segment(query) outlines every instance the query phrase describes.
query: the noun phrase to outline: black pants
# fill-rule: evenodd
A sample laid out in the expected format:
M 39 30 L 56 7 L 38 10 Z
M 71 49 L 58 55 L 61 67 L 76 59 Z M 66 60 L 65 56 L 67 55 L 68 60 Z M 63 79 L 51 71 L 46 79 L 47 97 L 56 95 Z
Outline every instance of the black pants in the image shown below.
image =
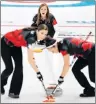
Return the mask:
M 13 74 L 10 87 L 9 93 L 20 94 L 21 87 L 22 87 L 23 76 L 23 72 L 22 57 L 22 52 L 21 47 L 14 47 L 16 46 L 12 47 L 8 46 L 5 42 L 4 40 L 4 36 L 1 40 L 1 55 L 5 65 L 5 70 L 2 72 L 1 77 L 1 86 L 3 86 L 7 84 L 8 77 L 10 76 L 12 72 L 13 72 Z M 13 67 L 12 58 L 13 58 L 15 65 L 14 73 L 13 71 Z
M 72 69 L 72 71 L 75 77 L 79 83 L 80 85 L 86 89 L 91 88 L 91 86 L 88 81 L 86 77 L 85 76 L 81 71 L 84 67 L 88 65 L 89 73 L 89 77 L 91 81 L 95 83 L 95 45 L 92 49 L 92 50 L 87 59 L 79 58 L 77 60 L 74 65 Z

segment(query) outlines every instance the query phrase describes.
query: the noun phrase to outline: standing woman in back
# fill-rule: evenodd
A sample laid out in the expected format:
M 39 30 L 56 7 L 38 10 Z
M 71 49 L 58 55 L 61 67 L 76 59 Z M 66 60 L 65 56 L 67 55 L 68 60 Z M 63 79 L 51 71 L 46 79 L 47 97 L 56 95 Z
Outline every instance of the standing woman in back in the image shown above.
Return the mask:
M 37 27 L 41 24 L 46 24 L 48 28 L 48 35 L 53 38 L 55 35 L 55 38 L 58 34 L 57 33 L 57 22 L 54 16 L 54 15 L 49 12 L 49 8 L 48 8 L 47 4 L 43 3 L 45 4 L 41 4 L 38 10 L 38 14 L 36 14 L 33 18 L 33 24 L 32 22 L 31 26 Z

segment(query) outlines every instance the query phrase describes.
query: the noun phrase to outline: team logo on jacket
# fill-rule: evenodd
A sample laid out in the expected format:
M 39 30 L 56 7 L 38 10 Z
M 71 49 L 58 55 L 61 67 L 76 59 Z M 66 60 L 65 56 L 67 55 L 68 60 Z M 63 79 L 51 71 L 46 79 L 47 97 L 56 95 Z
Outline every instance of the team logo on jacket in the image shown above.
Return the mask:
M 32 34 L 34 34 L 34 31 L 29 32 Z

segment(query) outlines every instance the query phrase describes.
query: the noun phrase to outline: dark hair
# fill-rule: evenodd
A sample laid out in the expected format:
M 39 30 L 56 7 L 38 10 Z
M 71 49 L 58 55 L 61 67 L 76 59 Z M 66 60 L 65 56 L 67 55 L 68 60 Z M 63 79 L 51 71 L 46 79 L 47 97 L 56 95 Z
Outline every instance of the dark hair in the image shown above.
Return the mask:
M 41 4 L 38 10 L 38 12 L 36 24 L 39 25 L 41 17 L 40 10 L 43 6 L 46 6 L 47 10 L 46 18 L 48 22 L 50 22 L 49 15 L 50 14 L 49 11 L 48 5 L 44 3 L 45 4 Z
M 48 32 L 48 28 L 47 25 L 43 24 L 39 25 L 37 28 L 31 27 L 27 27 L 22 29 L 25 31 L 27 31 L 36 30 L 34 31 L 39 30 L 37 31 L 43 30 L 47 30 Z
M 24 30 L 25 31 L 37 30 L 37 27 L 27 27 L 22 29 Z
M 43 24 L 39 25 L 37 29 L 38 31 L 43 30 L 47 30 L 48 32 L 48 28 L 47 25 Z
M 56 40 L 52 38 L 47 36 L 45 40 L 46 42 L 45 41 L 46 47 L 52 46 L 53 48 L 55 41 L 56 43 Z

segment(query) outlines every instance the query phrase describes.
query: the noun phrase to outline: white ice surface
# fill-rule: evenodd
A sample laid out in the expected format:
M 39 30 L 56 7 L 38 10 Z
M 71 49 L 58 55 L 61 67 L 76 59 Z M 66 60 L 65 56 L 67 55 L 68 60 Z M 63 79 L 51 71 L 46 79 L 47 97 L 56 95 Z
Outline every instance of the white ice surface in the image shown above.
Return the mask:
M 10 76 L 8 80 L 8 84 L 5 87 L 6 92 L 4 96 L 3 94 L 1 97 L 1 103 L 42 103 L 43 100 L 45 100 L 45 96 L 46 96 L 43 88 L 41 82 L 40 83 L 36 77 L 36 74 L 29 64 L 28 65 L 27 56 L 27 52 L 26 48 L 23 48 L 23 59 L 24 71 L 24 75 L 23 86 L 21 91 L 20 98 L 18 99 L 13 99 L 8 97 L 8 93 L 10 85 L 10 83 L 12 75 Z M 36 62 L 40 70 L 44 77 L 44 82 L 46 86 L 46 87 L 51 83 L 57 82 L 57 80 L 59 76 L 62 69 L 63 63 L 62 55 L 60 54 L 54 54 L 52 57 L 52 53 L 48 53 L 46 49 L 45 51 L 41 53 L 35 54 Z M 82 93 L 83 89 L 78 83 L 74 77 L 70 68 L 70 70 L 64 79 L 64 82 L 61 87 L 63 90 L 63 95 L 59 97 L 56 98 L 56 103 L 95 103 L 95 97 L 89 98 L 81 98 L 80 99 L 79 94 Z M 88 79 L 90 81 L 88 74 L 88 70 L 87 67 L 82 70 L 84 72 Z M 2 60 L 1 61 L 1 73 L 4 69 L 4 64 Z M 94 85 L 94 84 L 90 82 L 92 84 L 93 87 Z M 53 65 L 52 67 L 52 63 L 53 61 Z M 71 58 L 72 60 L 72 57 Z M 54 72 L 51 72 L 52 71 Z

